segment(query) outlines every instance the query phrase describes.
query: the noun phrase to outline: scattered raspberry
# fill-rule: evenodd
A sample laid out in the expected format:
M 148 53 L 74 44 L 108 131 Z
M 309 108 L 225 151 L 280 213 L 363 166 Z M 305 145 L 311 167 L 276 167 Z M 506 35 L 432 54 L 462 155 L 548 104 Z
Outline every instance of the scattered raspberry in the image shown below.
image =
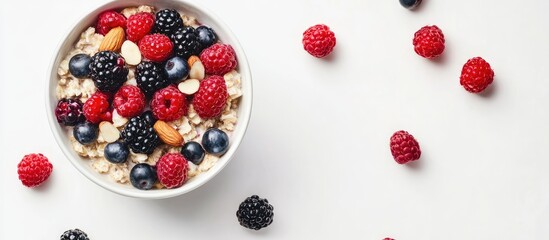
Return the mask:
M 393 240 L 395 239 L 389 238 L 385 238 L 382 240 Z
M 187 104 L 185 95 L 172 85 L 165 88 L 161 89 L 154 94 L 150 104 L 150 106 L 155 117 L 160 120 L 167 121 L 173 121 L 178 119 L 187 114 Z
M 145 96 L 141 90 L 136 86 L 129 85 L 125 85 L 120 88 L 117 92 L 114 97 L 113 103 L 114 107 L 117 111 L 122 117 L 131 118 L 136 116 L 140 114 L 144 108 L 146 103 L 145 102 Z
M 152 35 L 147 35 L 142 38 L 139 42 L 139 48 L 143 56 L 148 59 L 154 62 L 161 62 L 165 60 L 172 54 L 173 48 L 173 44 L 170 39 L 166 36 L 162 34 L 150 34 Z
M 117 27 L 121 27 L 125 28 L 126 26 L 126 18 L 121 14 L 114 11 L 108 11 L 101 13 L 98 18 L 96 29 L 96 31 L 100 34 L 104 35 L 108 33 L 111 29 Z
M 206 74 L 213 75 L 223 75 L 228 72 L 236 68 L 237 64 L 236 55 L 232 46 L 225 44 L 218 43 L 209 47 L 202 51 L 200 55 L 200 59 L 204 66 Z
M 155 20 L 154 15 L 150 13 L 145 12 L 142 12 L 132 15 L 128 18 L 126 32 L 127 39 L 134 42 L 139 42 L 145 35 L 149 34 L 154 26 Z
M 396 162 L 400 164 L 404 164 L 409 162 L 414 161 L 419 159 L 421 155 L 421 151 L 418 143 L 412 135 L 405 131 L 400 130 L 394 133 L 390 139 L 390 146 L 391 152 Z
M 22 184 L 28 187 L 34 187 L 39 185 L 48 179 L 52 171 L 53 167 L 52 165 L 44 155 L 37 153 L 39 154 L 31 154 L 25 155 L 21 161 L 18 165 L 18 174 Z
M 102 121 L 112 121 L 112 112 L 109 106 L 110 106 L 107 95 L 98 91 L 97 91 L 85 102 L 83 107 L 84 115 L 89 122 L 98 124 Z
M 302 41 L 304 49 L 310 54 L 318 58 L 324 57 L 330 54 L 335 46 L 336 42 L 335 34 L 331 31 L 329 27 L 323 24 L 318 24 L 307 29 L 303 34 L 303 39 Z
M 460 84 L 468 91 L 472 93 L 477 93 L 481 92 L 487 88 L 493 81 L 494 76 L 494 72 L 491 67 L 490 64 L 480 57 L 476 57 L 468 60 L 463 66 L 460 78 Z
M 445 48 L 445 42 L 444 35 L 440 29 L 435 25 L 431 26 L 426 26 L 417 31 L 414 35 L 413 43 L 415 52 L 419 55 L 425 58 L 431 59 L 437 57 L 442 54 Z
M 219 116 L 222 112 L 226 105 L 228 94 L 226 85 L 225 81 L 223 77 L 214 75 L 215 76 L 210 76 L 200 82 L 200 86 L 193 99 L 193 104 L 194 108 L 200 117 L 205 119 Z
M 156 165 L 158 178 L 161 184 L 162 184 L 168 188 L 176 188 L 182 186 L 187 179 L 188 167 L 188 162 L 182 154 L 178 153 L 167 153 L 160 158 Z

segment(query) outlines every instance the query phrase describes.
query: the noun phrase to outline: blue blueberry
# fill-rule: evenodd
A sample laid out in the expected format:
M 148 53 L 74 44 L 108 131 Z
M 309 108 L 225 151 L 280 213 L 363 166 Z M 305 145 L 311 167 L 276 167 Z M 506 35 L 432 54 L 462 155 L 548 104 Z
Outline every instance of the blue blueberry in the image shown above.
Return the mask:
M 216 34 L 214 30 L 209 27 L 205 26 L 201 26 L 196 29 L 196 31 L 198 34 L 198 40 L 203 50 L 204 49 L 205 49 L 216 43 L 218 39 Z
M 164 70 L 167 77 L 170 82 L 175 83 L 180 80 L 183 80 L 187 78 L 189 73 L 189 66 L 186 60 L 178 56 L 175 56 L 174 58 L 168 59 L 164 65 Z
M 181 154 L 189 161 L 196 165 L 199 165 L 202 161 L 204 159 L 205 153 L 204 149 L 202 147 L 199 143 L 192 141 L 191 141 L 184 144 L 181 150 Z
M 109 162 L 117 164 L 126 162 L 127 159 L 129 155 L 129 148 L 126 143 L 117 141 L 112 143 L 107 144 L 104 150 L 104 155 L 105 157 Z
M 72 57 L 69 62 L 69 72 L 74 76 L 78 78 L 84 78 L 89 76 L 91 71 L 90 67 L 89 67 L 91 62 L 91 58 L 89 55 L 85 54 L 77 54 Z
M 228 149 L 229 143 L 229 139 L 228 135 L 224 132 L 218 129 L 214 128 L 209 128 L 204 134 L 202 140 L 202 145 L 205 151 L 211 154 L 219 156 L 224 154 Z
M 76 125 L 73 129 L 73 135 L 76 140 L 80 143 L 84 145 L 86 145 L 92 143 L 97 139 L 99 131 L 97 126 L 91 123 L 87 122 L 83 122 Z
M 423 0 L 399 0 L 401 5 L 406 8 L 409 9 L 413 9 L 420 5 L 422 1 Z
M 156 171 L 153 167 L 148 164 L 144 163 L 140 163 L 138 164 L 137 164 L 131 169 L 130 174 L 130 181 L 133 186 L 138 189 L 143 190 L 148 190 L 152 188 L 156 182 L 157 180 L 157 175 Z

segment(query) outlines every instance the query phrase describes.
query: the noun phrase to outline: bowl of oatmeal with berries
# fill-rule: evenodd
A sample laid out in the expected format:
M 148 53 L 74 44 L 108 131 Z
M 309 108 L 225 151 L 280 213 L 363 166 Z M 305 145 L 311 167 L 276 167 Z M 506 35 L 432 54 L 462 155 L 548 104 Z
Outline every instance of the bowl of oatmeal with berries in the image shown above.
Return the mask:
M 57 142 L 68 159 L 81 173 L 97 184 L 113 192 L 132 197 L 157 199 L 176 196 L 189 192 L 210 180 L 230 161 L 243 138 L 251 115 L 252 97 L 251 75 L 245 54 L 237 39 L 223 22 L 204 8 L 185 1 L 141 1 L 117 0 L 104 5 L 89 14 L 76 24 L 61 44 L 52 62 L 46 102 L 50 125 Z

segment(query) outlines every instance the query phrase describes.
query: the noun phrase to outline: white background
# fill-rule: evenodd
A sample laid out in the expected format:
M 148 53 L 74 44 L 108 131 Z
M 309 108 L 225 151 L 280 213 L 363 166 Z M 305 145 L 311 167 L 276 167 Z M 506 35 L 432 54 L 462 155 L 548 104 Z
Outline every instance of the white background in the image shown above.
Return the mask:
M 509 1 L 495 0 L 425 0 L 421 8 L 413 12 L 402 8 L 396 0 L 242 0 L 226 1 L 204 0 L 200 2 L 223 18 L 239 38 L 250 60 L 254 79 L 254 109 L 249 131 L 234 159 L 217 177 L 199 189 L 178 198 L 157 201 L 133 199 L 116 195 L 97 186 L 77 172 L 61 153 L 48 127 L 45 111 L 44 90 L 50 60 L 65 31 L 81 17 L 106 1 L 36 1 L 12 1 L 0 9 L 0 150 L 1 212 L 0 239 L 57 239 L 62 232 L 71 228 L 82 228 L 93 239 L 370 239 L 392 237 L 398 240 L 455 239 L 549 239 L 549 113 L 549 33 L 549 2 L 540 0 Z M 275 208 L 274 224 L 256 233 L 240 227 L 234 213 L 242 200 L 253 193 L 268 198 Z M 495 83 L 482 95 L 469 94 L 459 84 L 460 69 L 467 59 L 480 55 L 490 62 L 496 73 Z M 46 184 L 36 189 L 27 189 L 17 180 L 16 166 L 24 154 L 42 152 L 53 162 L 54 172 Z M 301 34 L 306 28 L 317 23 L 327 23 L 337 35 L 336 51 L 326 60 L 315 59 L 302 51 Z M 443 30 L 447 41 L 445 55 L 437 61 L 428 61 L 416 55 L 411 44 L 413 33 L 426 24 L 436 24 Z M 388 145 L 390 134 L 399 129 L 406 129 L 417 137 L 423 151 L 421 161 L 411 166 L 398 165 L 392 159 Z

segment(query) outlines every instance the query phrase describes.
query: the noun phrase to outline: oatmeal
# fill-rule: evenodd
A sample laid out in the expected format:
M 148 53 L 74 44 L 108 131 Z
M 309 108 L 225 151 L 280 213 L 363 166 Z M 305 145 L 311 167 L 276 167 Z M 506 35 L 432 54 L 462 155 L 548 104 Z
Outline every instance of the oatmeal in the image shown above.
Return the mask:
M 237 69 L 237 59 L 232 47 L 218 40 L 214 30 L 201 24 L 197 19 L 172 9 L 157 10 L 151 6 L 137 6 L 115 11 L 108 11 L 101 14 L 96 25 L 88 28 L 82 33 L 72 49 L 59 64 L 56 94 L 59 101 L 55 112 L 59 123 L 65 126 L 74 151 L 88 161 L 91 168 L 121 184 L 130 184 L 142 190 L 179 187 L 192 178 L 211 169 L 228 149 L 231 134 L 238 122 L 239 101 L 242 95 L 240 74 Z

